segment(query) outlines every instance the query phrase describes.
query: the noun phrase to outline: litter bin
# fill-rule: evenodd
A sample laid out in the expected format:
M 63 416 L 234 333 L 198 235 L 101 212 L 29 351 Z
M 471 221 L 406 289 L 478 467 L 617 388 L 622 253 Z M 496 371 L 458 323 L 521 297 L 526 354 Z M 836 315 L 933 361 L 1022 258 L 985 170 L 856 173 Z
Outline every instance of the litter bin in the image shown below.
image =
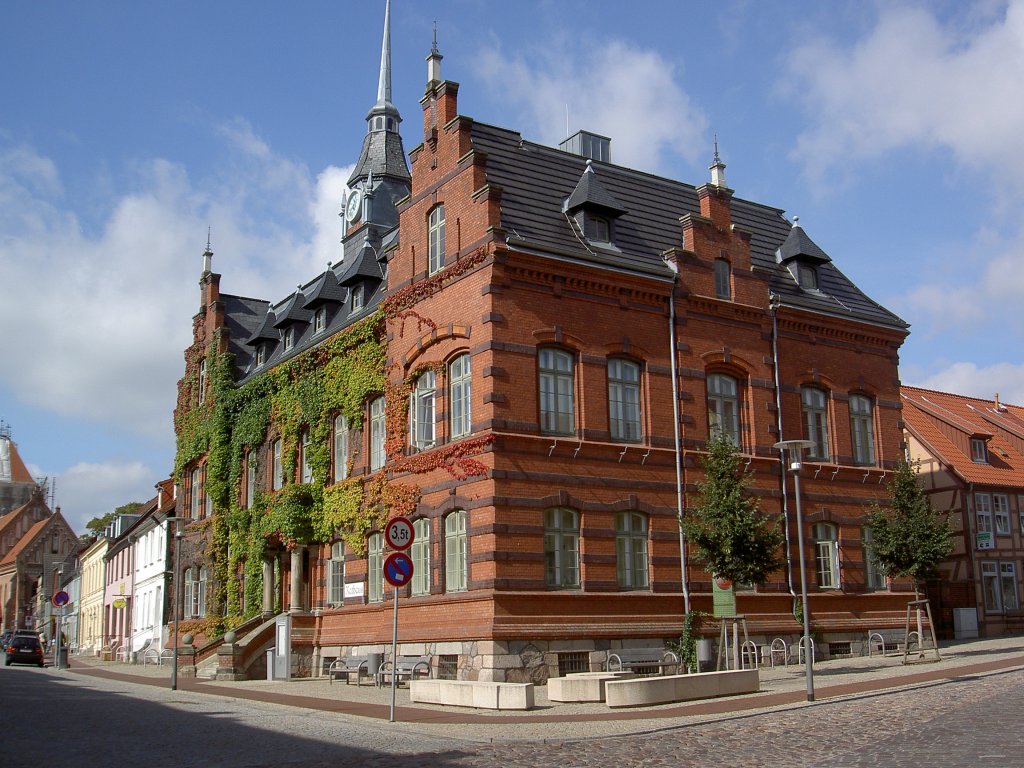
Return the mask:
M 367 668 L 368 673 L 372 678 L 375 684 L 379 683 L 378 675 L 378 671 L 383 661 L 383 654 L 379 653 L 369 653 L 367 656 Z
M 55 665 L 59 668 L 67 668 L 70 666 L 68 658 L 68 649 L 66 645 L 65 647 L 58 648 L 55 653 Z

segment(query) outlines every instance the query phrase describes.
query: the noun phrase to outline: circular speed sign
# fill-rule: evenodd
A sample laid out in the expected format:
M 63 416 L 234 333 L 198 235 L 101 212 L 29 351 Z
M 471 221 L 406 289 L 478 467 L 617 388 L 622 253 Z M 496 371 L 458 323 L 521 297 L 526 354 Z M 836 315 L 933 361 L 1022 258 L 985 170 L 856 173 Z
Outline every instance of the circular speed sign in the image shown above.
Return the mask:
M 392 549 L 401 550 L 405 550 L 413 543 L 414 537 L 414 530 L 412 524 L 407 518 L 401 517 L 397 517 L 389 521 L 385 529 L 385 539 L 387 543 Z

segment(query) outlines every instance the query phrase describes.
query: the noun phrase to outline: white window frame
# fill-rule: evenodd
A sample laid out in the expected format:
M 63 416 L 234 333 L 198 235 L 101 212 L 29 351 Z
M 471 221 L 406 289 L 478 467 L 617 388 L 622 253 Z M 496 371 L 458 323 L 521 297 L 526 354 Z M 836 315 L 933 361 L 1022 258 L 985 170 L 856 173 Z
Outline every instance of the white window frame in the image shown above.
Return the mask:
M 322 306 L 316 309 L 314 315 L 314 335 L 322 333 L 326 327 L 326 307 Z
M 471 360 L 469 353 L 463 353 L 454 358 L 449 366 L 449 400 L 450 438 L 455 439 L 467 436 L 471 431 L 471 397 L 472 383 Z
M 425 595 L 430 593 L 431 585 L 430 560 L 431 540 L 430 526 L 430 518 L 421 517 L 413 521 L 414 540 L 410 548 L 410 556 L 414 567 L 411 591 L 413 595 Z
M 1000 535 L 1007 536 L 1011 535 L 1011 522 L 1009 498 L 1006 494 L 992 494 L 992 502 L 995 534 Z
M 312 467 L 309 458 L 309 450 L 311 443 L 311 436 L 309 428 L 304 428 L 301 434 L 301 451 L 300 474 L 300 481 L 305 484 L 313 482 L 313 476 Z
M 1000 564 L 1000 580 L 1002 604 L 1004 610 L 1017 610 L 1020 604 L 1019 600 L 1015 562 L 1011 561 L 1002 561 Z
M 209 572 L 206 566 L 200 566 L 198 570 L 198 579 L 194 591 L 194 598 L 197 604 L 193 615 L 202 618 L 206 616 L 206 597 Z
M 364 290 L 362 284 L 356 284 L 350 289 L 351 297 L 351 312 L 355 313 L 363 309 L 364 303 Z
M 832 523 L 817 523 L 814 527 L 816 570 L 819 590 L 839 590 L 841 586 L 841 577 L 839 553 L 838 528 Z
M 436 380 L 434 372 L 429 370 L 424 372 L 417 378 L 413 389 L 410 393 L 409 418 L 409 432 L 410 446 L 416 450 L 425 450 L 431 448 L 436 444 L 435 427 Z
M 736 378 L 726 374 L 718 373 L 713 373 L 707 376 L 707 398 L 709 429 L 709 437 L 714 438 L 719 431 L 724 435 L 736 446 L 740 446 L 740 391 L 739 382 Z
M 328 564 L 328 605 L 334 607 L 344 606 L 345 568 L 345 546 L 343 541 L 336 541 L 331 544 L 331 554 Z
M 468 574 L 467 552 L 468 548 L 467 533 L 467 512 L 463 510 L 454 510 L 445 517 L 445 593 L 462 592 L 467 590 Z
M 372 603 L 382 602 L 384 590 L 383 582 L 384 540 L 383 533 L 371 533 L 368 538 L 367 557 L 368 601 Z
M 207 363 L 206 359 L 202 359 L 199 364 L 198 377 L 198 401 L 201 406 L 206 401 L 207 376 Z
M 640 397 L 640 388 L 641 367 L 637 362 L 622 358 L 610 358 L 607 364 L 609 419 L 610 436 L 612 440 L 624 442 L 640 442 L 642 438 L 642 417 Z
M 293 348 L 295 340 L 294 327 L 289 326 L 284 332 L 283 337 L 283 345 L 284 351 L 288 351 Z
M 246 455 L 246 481 L 245 508 L 251 509 L 255 503 L 256 483 L 257 465 L 256 452 L 250 449 Z
M 551 347 L 544 347 L 538 350 L 539 396 L 539 407 L 541 431 L 546 434 L 575 435 L 575 356 L 562 349 Z
M 201 469 L 197 466 L 192 469 L 190 483 L 190 515 L 191 519 L 196 520 L 200 519 L 201 512 L 200 508 L 202 501 L 203 489 Z
M 851 429 L 851 444 L 854 464 L 862 466 L 872 466 L 876 464 L 874 445 L 874 403 L 869 397 L 858 394 L 849 395 L 848 401 Z
M 807 449 L 806 455 L 809 460 L 826 461 L 830 460 L 830 453 L 828 423 L 828 395 L 823 389 L 816 387 L 803 387 L 801 391 L 801 400 L 806 438 L 814 444 Z
M 991 495 L 988 493 L 974 493 L 975 509 L 978 533 L 989 533 L 994 535 L 994 531 L 992 507 Z
M 333 476 L 334 483 L 348 479 L 349 430 L 347 417 L 339 413 L 334 419 L 333 426 L 333 441 L 334 453 Z
M 182 618 L 186 619 L 195 617 L 194 611 L 194 595 L 196 582 L 193 579 L 193 569 L 190 567 L 185 569 L 183 576 L 183 587 L 184 593 L 183 598 L 183 608 L 185 609 L 182 613 Z
M 428 274 L 432 275 L 444 268 L 445 248 L 445 208 L 443 203 L 435 206 L 428 215 Z
M 646 515 L 635 511 L 616 512 L 616 549 L 618 586 L 623 589 L 647 589 L 649 585 L 648 562 L 648 520 Z
M 580 588 L 579 550 L 580 536 L 579 514 L 574 510 L 563 507 L 554 507 L 544 510 L 544 533 L 545 583 L 547 587 L 555 589 L 569 589 Z
M 385 398 L 381 395 L 370 402 L 370 471 L 376 471 L 382 468 L 386 462 L 386 437 Z
M 981 438 L 971 438 L 970 442 L 971 450 L 971 458 L 974 463 L 988 463 L 988 458 L 987 445 L 985 440 Z
M 266 346 L 261 342 L 256 348 L 255 353 L 255 364 L 257 368 L 261 367 L 265 364 L 266 358 Z
M 284 479 L 282 457 L 282 439 L 278 438 L 273 441 L 271 448 L 272 452 L 272 486 L 273 490 L 280 490 L 284 484 Z

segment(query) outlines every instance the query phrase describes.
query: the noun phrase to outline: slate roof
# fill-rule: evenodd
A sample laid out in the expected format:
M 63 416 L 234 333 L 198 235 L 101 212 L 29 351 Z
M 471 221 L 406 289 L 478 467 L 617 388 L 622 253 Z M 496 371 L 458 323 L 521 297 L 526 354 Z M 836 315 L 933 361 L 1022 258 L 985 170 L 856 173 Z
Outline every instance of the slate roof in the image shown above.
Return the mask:
M 1024 489 L 1024 407 L 1002 404 L 997 408 L 995 400 L 986 400 L 913 387 L 903 386 L 901 392 L 903 406 L 902 415 L 908 431 L 923 444 L 930 453 L 946 465 L 966 483 Z M 973 462 L 970 450 L 971 437 L 988 440 L 988 463 Z
M 586 169 L 566 203 L 565 207 L 567 211 L 571 212 L 581 207 L 586 206 L 605 210 L 617 216 L 627 212 L 619 202 L 607 191 L 594 171 L 592 161 L 587 161 Z
M 313 309 L 325 303 L 343 303 L 346 297 L 346 290 L 339 284 L 336 274 L 330 268 L 314 280 L 309 289 L 305 291 L 305 299 L 302 306 L 307 309 Z
M 671 273 L 660 257 L 665 250 L 683 245 L 679 218 L 686 213 L 700 214 L 700 207 L 695 186 L 616 165 L 593 162 L 603 189 L 626 211 L 616 222 L 614 249 L 583 250 L 563 212 L 563 203 L 573 194 L 585 170 L 587 159 L 561 150 L 523 140 L 518 132 L 474 122 L 472 126 L 473 147 L 487 154 L 486 171 L 489 183 L 502 188 L 502 222 L 511 248 L 670 279 Z M 902 330 L 908 327 L 902 319 L 869 298 L 829 260 L 819 264 L 819 290 L 803 290 L 788 269 L 776 261 L 776 252 L 791 234 L 792 226 L 780 209 L 733 197 L 731 205 L 733 225 L 751 232 L 751 252 L 754 268 L 767 273 L 769 289 L 778 296 L 782 305 Z

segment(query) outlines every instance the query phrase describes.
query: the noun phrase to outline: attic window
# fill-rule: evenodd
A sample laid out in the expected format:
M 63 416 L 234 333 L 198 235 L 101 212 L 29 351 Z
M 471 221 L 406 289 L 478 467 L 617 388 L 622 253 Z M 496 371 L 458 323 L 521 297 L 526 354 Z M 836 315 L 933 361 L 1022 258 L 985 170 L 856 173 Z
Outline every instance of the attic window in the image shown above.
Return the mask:
M 292 349 L 294 345 L 294 328 L 290 327 L 285 331 L 284 338 L 284 350 L 288 351 Z
M 797 280 L 800 287 L 806 290 L 818 290 L 818 277 L 816 268 L 811 265 L 802 263 L 797 265 Z
M 972 461 L 976 463 L 988 463 L 987 447 L 984 439 L 978 438 L 971 438 L 971 451 Z
M 363 307 L 363 287 L 360 285 L 356 285 L 351 290 L 352 303 L 351 308 L 352 312 L 360 311 Z
M 600 242 L 610 242 L 610 221 L 606 218 L 589 214 L 585 216 L 584 225 L 584 232 L 585 236 L 588 240 Z
M 257 367 L 261 367 L 265 364 L 266 350 L 264 343 L 257 346 L 255 356 L 255 363 Z
M 326 307 L 321 307 L 316 310 L 314 317 L 314 334 L 322 333 L 325 329 L 326 325 Z

